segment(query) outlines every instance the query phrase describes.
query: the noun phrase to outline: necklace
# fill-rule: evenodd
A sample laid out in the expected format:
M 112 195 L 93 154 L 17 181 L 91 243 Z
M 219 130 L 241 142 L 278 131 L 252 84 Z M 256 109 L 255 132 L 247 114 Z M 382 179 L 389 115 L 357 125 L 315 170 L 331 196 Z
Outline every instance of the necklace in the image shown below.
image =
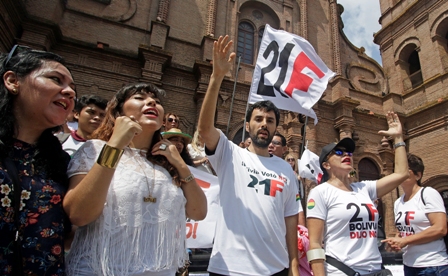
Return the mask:
M 148 196 L 143 197 L 143 201 L 146 202 L 156 203 L 157 199 L 157 198 L 152 196 L 154 190 L 155 182 L 155 167 L 153 164 L 153 177 L 151 187 L 150 186 L 148 180 L 148 176 L 147 176 L 143 167 L 139 160 L 138 153 L 136 153 L 135 155 L 134 153 L 134 158 L 137 162 L 140 168 L 145 176 L 146 183 L 148 188 Z M 146 157 L 147 150 L 139 150 L 139 155 L 142 157 Z

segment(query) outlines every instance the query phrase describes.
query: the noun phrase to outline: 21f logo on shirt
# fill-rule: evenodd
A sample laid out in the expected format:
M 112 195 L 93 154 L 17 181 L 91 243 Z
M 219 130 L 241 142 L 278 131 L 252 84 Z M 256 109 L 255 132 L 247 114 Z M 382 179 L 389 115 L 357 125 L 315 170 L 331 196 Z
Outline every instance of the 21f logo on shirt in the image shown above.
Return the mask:
M 254 188 L 257 193 L 261 193 L 260 192 L 264 193 L 264 195 L 275 197 L 276 193 L 277 192 L 281 192 L 283 191 L 284 183 L 281 181 L 274 179 L 265 179 L 261 181 L 260 182 L 256 176 L 250 175 L 250 176 L 252 180 L 247 186 L 251 188 Z
M 350 236 L 351 239 L 358 239 L 370 237 L 371 238 L 377 238 L 377 224 L 375 221 L 375 215 L 379 212 L 373 204 L 368 204 L 362 203 L 361 206 L 354 203 L 350 203 L 346 206 L 347 210 L 354 209 L 355 212 L 350 220 L 349 224 Z M 364 221 L 363 217 L 359 216 L 362 209 L 360 208 L 364 208 L 367 212 L 368 216 L 368 221 Z

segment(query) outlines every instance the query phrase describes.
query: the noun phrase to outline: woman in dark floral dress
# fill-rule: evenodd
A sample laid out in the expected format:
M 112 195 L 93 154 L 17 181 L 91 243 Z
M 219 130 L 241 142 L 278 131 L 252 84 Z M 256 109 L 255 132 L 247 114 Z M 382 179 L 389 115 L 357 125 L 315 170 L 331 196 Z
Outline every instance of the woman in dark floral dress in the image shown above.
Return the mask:
M 76 95 L 72 76 L 70 72 L 65 66 L 62 58 L 52 53 L 33 50 L 16 44 L 9 54 L 0 54 L 0 73 L 2 77 L 0 84 L 0 235 L 0 275 L 64 275 L 64 234 L 70 227 L 62 206 L 62 200 L 66 192 L 68 183 L 66 172 L 69 158 L 52 132 L 65 122 L 65 118 L 74 107 L 74 99 Z M 16 200 L 14 196 L 20 196 L 20 200 Z

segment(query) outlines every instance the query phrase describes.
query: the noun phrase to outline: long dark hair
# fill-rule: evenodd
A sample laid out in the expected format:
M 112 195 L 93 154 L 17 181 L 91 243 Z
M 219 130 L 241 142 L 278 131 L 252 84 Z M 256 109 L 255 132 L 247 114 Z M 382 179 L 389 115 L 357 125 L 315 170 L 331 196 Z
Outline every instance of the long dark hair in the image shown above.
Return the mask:
M 91 135 L 92 139 L 99 139 L 107 142 L 111 137 L 114 129 L 116 118 L 122 116 L 123 106 L 126 101 L 132 96 L 136 94 L 148 94 L 152 97 L 158 98 L 162 95 L 165 96 L 165 91 L 150 83 L 136 83 L 123 86 L 114 96 L 109 102 L 106 109 L 106 114 L 104 119 L 101 124 Z M 168 161 L 163 155 L 152 155 L 149 149 L 146 157 L 149 161 L 165 168 L 173 178 L 175 182 L 179 187 L 181 183 L 178 172 Z M 158 142 L 162 140 L 161 131 L 159 130 L 155 131 L 149 148 L 150 149 Z
M 62 149 L 60 142 L 52 133 L 60 127 L 56 126 L 45 130 L 37 140 L 35 155 L 33 159 L 33 164 L 36 171 L 44 171 L 49 179 L 52 179 L 61 184 L 67 185 L 68 183 L 66 172 L 68 161 L 68 157 Z M 15 46 L 9 55 L 5 54 L 0 54 L 0 75 L 3 76 L 8 71 L 14 72 L 18 78 L 24 78 L 34 71 L 42 67 L 45 61 L 55 61 L 65 66 L 64 59 L 58 55 L 49 52 L 34 50 L 20 46 Z M 0 88 L 0 158 L 4 158 L 10 155 L 13 149 L 14 138 L 18 135 L 18 125 L 13 111 L 15 95 L 8 91 L 3 81 L 0 81 Z

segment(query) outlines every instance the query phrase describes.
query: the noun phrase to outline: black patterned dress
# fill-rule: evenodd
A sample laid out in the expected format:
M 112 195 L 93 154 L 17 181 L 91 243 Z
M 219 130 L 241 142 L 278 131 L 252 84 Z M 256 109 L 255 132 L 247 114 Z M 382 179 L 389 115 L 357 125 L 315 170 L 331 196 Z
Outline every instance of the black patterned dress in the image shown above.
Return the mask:
M 19 178 L 21 183 L 20 222 L 21 226 L 20 230 L 22 238 L 22 253 L 25 275 L 64 275 L 64 222 L 66 218 L 62 205 L 62 199 L 66 192 L 66 187 L 47 178 L 45 172 L 35 171 L 31 162 L 36 150 L 35 146 L 16 140 L 14 144 L 13 160 L 19 173 Z M 14 186 L 1 159 L 0 161 L 0 275 L 12 275 L 14 243 Z

